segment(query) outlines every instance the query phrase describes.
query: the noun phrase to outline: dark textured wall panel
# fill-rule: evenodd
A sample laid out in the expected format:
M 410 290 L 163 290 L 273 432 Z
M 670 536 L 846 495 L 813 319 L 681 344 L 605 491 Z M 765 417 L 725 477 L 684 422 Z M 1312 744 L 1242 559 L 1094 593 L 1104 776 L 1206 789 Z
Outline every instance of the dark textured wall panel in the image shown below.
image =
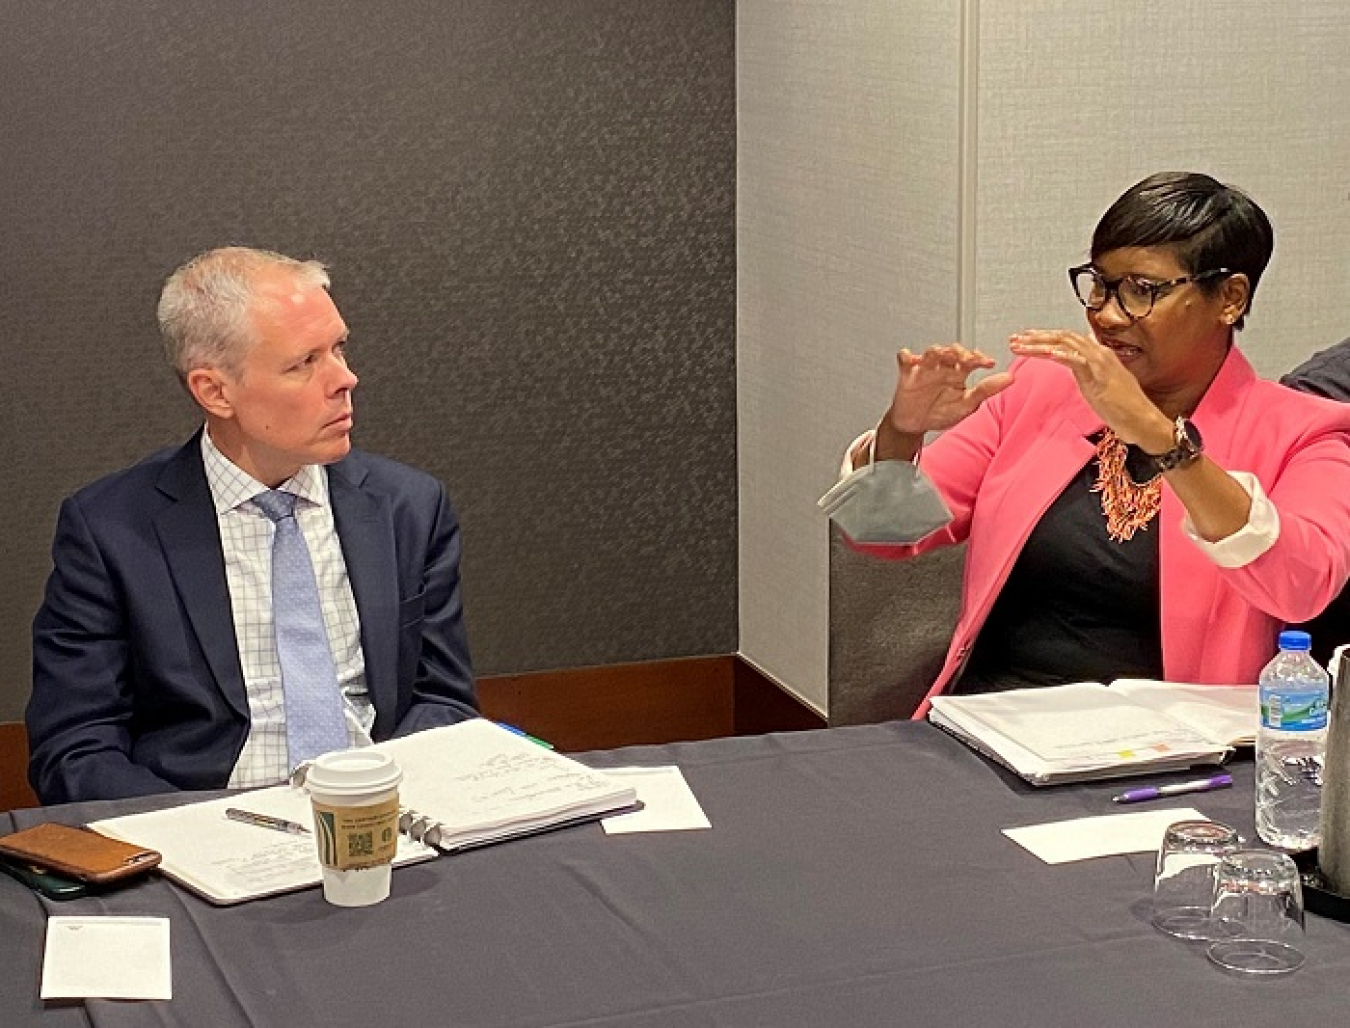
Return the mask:
M 966 545 L 943 548 L 912 559 L 897 561 L 881 560 L 853 549 L 832 525 L 829 564 L 829 722 L 832 726 L 870 723 L 911 717 L 942 670 L 960 609 Z
M 463 521 L 469 633 L 480 673 L 501 673 L 735 651 L 736 637 L 734 5 L 731 0 L 397 0 L 369 3 L 172 0 L 0 0 L 0 416 L 4 587 L 0 591 L 0 719 L 19 716 L 28 689 L 28 625 L 48 569 L 47 551 L 59 499 L 81 483 L 187 435 L 197 418 L 159 359 L 152 311 L 162 277 L 190 253 L 228 242 L 262 245 L 330 263 L 338 302 L 353 330 L 358 445 L 425 467 L 445 480 Z

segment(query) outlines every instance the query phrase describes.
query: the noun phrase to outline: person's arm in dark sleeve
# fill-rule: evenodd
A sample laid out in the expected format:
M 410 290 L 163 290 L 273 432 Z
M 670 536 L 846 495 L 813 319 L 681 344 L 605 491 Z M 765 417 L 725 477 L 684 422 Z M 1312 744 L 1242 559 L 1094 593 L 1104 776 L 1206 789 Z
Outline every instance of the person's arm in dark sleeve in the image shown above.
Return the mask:
M 131 760 L 133 707 L 126 619 L 111 576 L 77 500 L 71 498 L 61 508 L 53 548 L 54 565 L 43 602 L 33 623 L 33 688 L 25 716 L 30 750 L 29 779 L 39 798 L 47 804 L 160 793 L 177 790 L 174 785 Z
M 479 716 L 479 712 L 463 618 L 459 567 L 460 557 L 460 529 L 444 490 L 440 488 L 424 564 L 420 649 L 412 688 L 412 704 L 393 733 L 398 736 Z M 409 631 L 409 625 L 402 625 L 400 631 Z

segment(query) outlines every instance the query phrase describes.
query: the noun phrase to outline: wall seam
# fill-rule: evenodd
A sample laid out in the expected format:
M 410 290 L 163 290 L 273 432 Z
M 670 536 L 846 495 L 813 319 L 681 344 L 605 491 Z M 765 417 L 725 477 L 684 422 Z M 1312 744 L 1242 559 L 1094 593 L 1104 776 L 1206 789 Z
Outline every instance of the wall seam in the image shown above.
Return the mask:
M 960 33 L 960 56 L 959 141 L 958 145 L 959 183 L 957 218 L 958 236 L 957 275 L 957 314 L 956 337 L 964 345 L 975 348 L 976 308 L 975 284 L 977 255 L 976 238 L 977 233 L 976 214 L 978 179 L 978 158 L 979 0 L 963 0 Z

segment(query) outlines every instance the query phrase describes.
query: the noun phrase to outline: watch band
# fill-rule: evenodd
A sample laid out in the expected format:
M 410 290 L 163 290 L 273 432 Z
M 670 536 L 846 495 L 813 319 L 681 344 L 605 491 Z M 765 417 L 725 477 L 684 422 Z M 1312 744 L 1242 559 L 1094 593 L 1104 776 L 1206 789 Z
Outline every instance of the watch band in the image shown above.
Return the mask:
M 1165 472 L 1187 466 L 1197 460 L 1204 451 L 1203 441 L 1198 430 L 1192 422 L 1183 417 L 1177 417 L 1174 428 L 1174 444 L 1172 448 L 1159 455 L 1150 454 L 1133 444 L 1127 447 L 1125 466 L 1126 473 L 1136 485 L 1145 486 Z
M 1199 459 L 1204 450 L 1203 441 L 1198 430 L 1189 419 L 1179 416 L 1175 421 L 1174 446 L 1164 453 L 1151 457 L 1159 474 L 1189 465 Z

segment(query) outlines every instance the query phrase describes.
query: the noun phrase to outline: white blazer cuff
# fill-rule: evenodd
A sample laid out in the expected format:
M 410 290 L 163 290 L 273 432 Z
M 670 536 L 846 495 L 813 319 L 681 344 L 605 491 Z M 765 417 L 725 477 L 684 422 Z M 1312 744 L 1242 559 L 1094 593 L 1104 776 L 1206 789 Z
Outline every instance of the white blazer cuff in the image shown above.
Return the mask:
M 1251 506 L 1246 525 L 1228 537 L 1214 542 L 1207 541 L 1198 535 L 1189 516 L 1184 517 L 1182 524 L 1183 531 L 1202 552 L 1218 567 L 1237 568 L 1250 564 L 1274 546 L 1280 535 L 1280 523 L 1278 511 L 1266 495 L 1256 477 L 1249 472 L 1229 471 L 1230 476 L 1237 481 L 1251 498 Z
M 875 460 L 875 454 L 876 434 L 875 430 L 868 430 L 860 435 L 846 448 L 840 470 L 839 480 L 843 480 L 853 473 L 854 467 L 854 461 L 866 448 L 867 454 L 867 463 L 872 464 Z

